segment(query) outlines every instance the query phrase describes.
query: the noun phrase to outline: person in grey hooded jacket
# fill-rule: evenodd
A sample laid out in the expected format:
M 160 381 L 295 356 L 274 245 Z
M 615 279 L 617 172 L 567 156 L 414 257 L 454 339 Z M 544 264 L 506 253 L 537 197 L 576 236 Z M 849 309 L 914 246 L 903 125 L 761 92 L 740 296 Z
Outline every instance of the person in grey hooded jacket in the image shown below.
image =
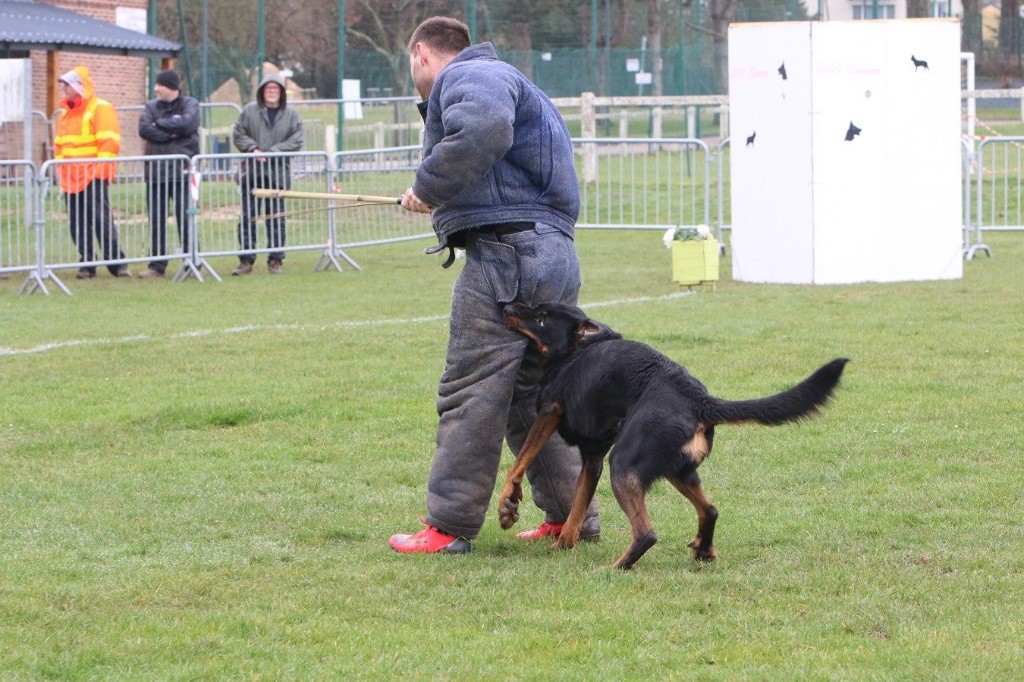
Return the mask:
M 286 225 L 284 216 L 284 202 L 280 199 L 259 199 L 251 195 L 254 188 L 288 189 L 291 185 L 290 159 L 286 157 L 267 157 L 266 153 L 299 151 L 302 147 L 303 139 L 302 121 L 295 108 L 287 108 L 287 98 L 284 79 L 279 74 L 270 74 L 263 79 L 257 90 L 255 101 L 247 104 L 233 126 L 233 143 L 241 153 L 253 154 L 253 158 L 243 160 L 240 166 L 240 178 L 243 214 L 239 227 L 239 239 L 242 250 L 256 249 L 256 226 L 254 217 L 261 214 L 275 217 L 267 218 L 268 271 L 272 274 L 280 274 L 285 253 L 281 249 L 286 243 Z M 243 275 L 252 273 L 255 256 L 249 252 L 239 256 L 240 263 L 232 275 Z
M 454 19 L 434 16 L 417 27 L 409 42 L 410 72 L 423 101 L 419 107 L 425 123 L 422 160 L 413 185 L 401 197 L 404 208 L 430 214 L 439 243 L 427 252 L 462 246 L 466 252 L 465 264 L 453 288 L 448 351 L 437 399 L 439 422 L 427 493 L 426 527 L 417 533 L 392 535 L 389 545 L 400 553 L 463 553 L 481 528 L 493 490 L 505 439 L 514 451 L 519 451 L 534 420 L 542 368 L 526 338 L 506 326 L 500 313 L 505 304 L 516 300 L 532 305 L 553 302 L 576 304 L 580 283 L 579 262 L 572 242 L 580 201 L 571 140 L 564 121 L 548 97 L 515 68 L 499 60 L 491 43 L 470 45 L 468 26 Z M 534 502 L 545 512 L 538 528 L 518 534 L 524 541 L 556 537 L 568 515 L 581 465 L 580 454 L 555 434 L 527 473 Z M 595 540 L 599 532 L 596 505 L 590 508 L 580 537 Z

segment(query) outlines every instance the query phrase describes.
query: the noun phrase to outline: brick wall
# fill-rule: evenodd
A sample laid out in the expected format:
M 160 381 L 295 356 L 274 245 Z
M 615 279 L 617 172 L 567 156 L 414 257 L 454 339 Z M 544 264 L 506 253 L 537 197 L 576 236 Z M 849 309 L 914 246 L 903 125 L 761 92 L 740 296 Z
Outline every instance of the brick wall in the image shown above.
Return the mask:
M 149 60 L 144 58 L 91 54 L 83 52 L 61 52 L 56 55 L 56 73 L 57 77 L 77 66 L 86 65 L 92 74 L 97 95 L 117 106 L 142 104 L 148 99 L 146 90 Z M 117 7 L 148 9 L 148 0 L 58 0 L 49 3 L 90 17 L 115 24 Z M 41 51 L 31 51 L 33 81 L 33 109 L 44 111 L 47 107 L 47 93 L 51 88 L 54 93 L 56 102 L 64 95 L 56 82 L 47 82 L 46 53 Z M 137 119 L 134 115 L 122 116 L 122 155 L 141 154 L 141 146 L 137 138 Z M 33 160 L 38 161 L 42 153 L 40 149 L 33 149 Z M 48 150 L 48 158 L 52 158 L 52 151 Z M 48 116 L 54 112 L 46 111 Z

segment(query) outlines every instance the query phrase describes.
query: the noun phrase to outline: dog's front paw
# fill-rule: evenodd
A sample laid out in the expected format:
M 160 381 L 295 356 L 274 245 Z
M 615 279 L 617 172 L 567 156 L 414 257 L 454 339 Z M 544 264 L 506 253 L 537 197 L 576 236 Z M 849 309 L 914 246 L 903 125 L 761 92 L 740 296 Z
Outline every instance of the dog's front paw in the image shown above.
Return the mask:
M 499 514 L 499 523 L 502 529 L 508 530 L 519 520 L 518 503 L 507 497 L 503 497 L 499 502 L 498 512 Z
M 572 549 L 578 544 L 579 538 L 579 533 L 568 533 L 564 527 L 553 545 L 553 549 Z
M 523 492 L 521 484 L 515 483 L 506 483 L 499 497 L 498 509 L 500 526 L 506 530 L 512 527 L 519 519 L 518 504 L 523 498 Z

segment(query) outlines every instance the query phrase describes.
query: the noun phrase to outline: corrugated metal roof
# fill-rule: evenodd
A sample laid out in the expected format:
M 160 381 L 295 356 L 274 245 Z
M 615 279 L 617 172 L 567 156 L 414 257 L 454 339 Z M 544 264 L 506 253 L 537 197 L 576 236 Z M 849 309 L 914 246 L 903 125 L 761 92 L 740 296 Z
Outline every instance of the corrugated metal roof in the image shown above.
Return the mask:
M 65 9 L 46 4 L 24 0 L 20 1 L 0 0 L 0 52 L 22 50 L 68 51 L 114 54 L 143 57 L 163 57 L 176 56 L 181 49 L 181 45 L 168 40 L 127 29 Z

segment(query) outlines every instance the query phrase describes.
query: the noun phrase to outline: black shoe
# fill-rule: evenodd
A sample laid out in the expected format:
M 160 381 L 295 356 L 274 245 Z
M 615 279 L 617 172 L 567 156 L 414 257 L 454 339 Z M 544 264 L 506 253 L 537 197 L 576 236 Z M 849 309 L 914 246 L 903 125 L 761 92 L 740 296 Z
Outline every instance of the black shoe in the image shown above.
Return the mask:
M 75 275 L 76 279 L 84 280 L 94 278 L 96 274 L 94 269 L 86 268 L 80 268 Z
M 598 516 L 594 516 L 585 519 L 581 527 L 580 537 L 582 541 L 595 542 L 600 539 L 600 522 Z

